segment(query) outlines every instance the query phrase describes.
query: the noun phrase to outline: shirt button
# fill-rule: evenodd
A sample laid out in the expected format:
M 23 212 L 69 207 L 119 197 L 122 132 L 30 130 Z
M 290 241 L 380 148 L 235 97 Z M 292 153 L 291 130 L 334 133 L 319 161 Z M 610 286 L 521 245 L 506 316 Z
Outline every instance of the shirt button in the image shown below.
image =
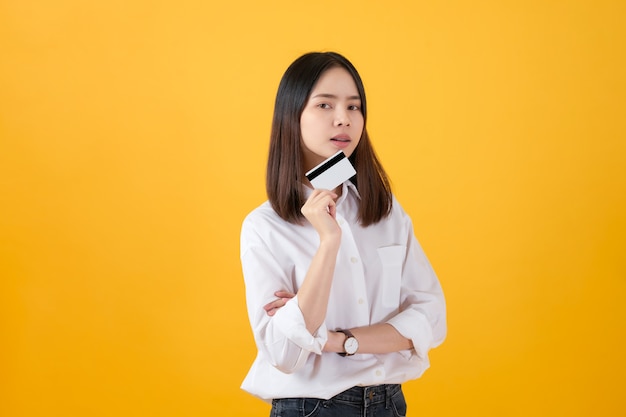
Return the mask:
M 364 299 L 363 298 L 359 298 L 358 300 L 358 304 L 362 304 L 364 303 Z
M 378 370 L 375 372 L 376 377 L 377 375 L 379 378 L 382 374 L 382 371 Z
M 351 257 L 350 259 L 351 263 L 355 264 L 356 263 L 358 262 L 358 258 L 355 257 Z

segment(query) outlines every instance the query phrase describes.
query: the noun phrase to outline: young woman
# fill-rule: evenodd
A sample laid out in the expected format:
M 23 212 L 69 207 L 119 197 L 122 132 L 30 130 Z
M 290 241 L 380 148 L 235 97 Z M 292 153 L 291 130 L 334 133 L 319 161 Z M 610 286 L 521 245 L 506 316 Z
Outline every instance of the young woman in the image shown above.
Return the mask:
M 374 151 L 366 129 L 366 99 L 363 84 L 357 70 L 346 58 L 336 53 L 307 53 L 292 63 L 281 80 L 276 98 L 267 169 L 267 192 L 269 200 L 249 214 L 243 222 L 241 237 L 241 259 L 246 288 L 247 308 L 258 351 L 257 357 L 242 385 L 244 390 L 272 403 L 272 416 L 402 416 L 406 414 L 406 406 L 400 383 L 419 377 L 429 367 L 428 350 L 442 343 L 446 334 L 445 302 L 439 282 L 414 235 L 411 221 L 393 195 L 386 175 Z M 313 189 L 305 173 L 338 151 L 342 150 L 356 170 L 356 175 L 333 190 Z

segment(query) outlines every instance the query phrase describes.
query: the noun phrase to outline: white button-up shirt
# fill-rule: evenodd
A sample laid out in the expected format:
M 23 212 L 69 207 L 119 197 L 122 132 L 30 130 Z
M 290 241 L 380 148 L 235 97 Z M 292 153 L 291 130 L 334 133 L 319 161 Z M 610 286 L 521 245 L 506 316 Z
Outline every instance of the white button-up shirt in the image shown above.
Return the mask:
M 342 230 L 342 234 L 325 321 L 314 335 L 308 332 L 296 296 L 270 317 L 262 307 L 276 298 L 275 291 L 282 290 L 296 293 L 302 284 L 311 261 L 319 246 L 319 236 L 314 228 L 306 221 L 300 226 L 282 220 L 267 202 L 250 213 L 243 222 L 241 237 L 241 258 L 246 290 L 247 309 L 258 351 L 257 356 L 241 388 L 267 401 L 274 398 L 311 397 L 327 399 L 351 387 L 403 382 L 419 377 L 429 366 L 427 351 L 443 342 L 446 334 L 445 302 L 440 284 L 413 232 L 412 222 L 394 197 L 391 214 L 376 224 L 364 228 L 356 221 L 360 197 L 354 185 L 346 181 L 336 207 L 336 218 Z M 413 342 L 415 349 L 385 354 L 358 354 L 344 357 L 332 352 L 321 352 L 330 330 L 354 328 L 388 322 L 401 334 Z

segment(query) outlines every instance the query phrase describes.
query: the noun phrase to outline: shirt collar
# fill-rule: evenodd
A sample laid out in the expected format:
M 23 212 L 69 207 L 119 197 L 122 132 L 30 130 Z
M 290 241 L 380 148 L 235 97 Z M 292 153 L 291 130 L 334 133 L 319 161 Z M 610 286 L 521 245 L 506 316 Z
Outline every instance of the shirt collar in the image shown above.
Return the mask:
M 357 198 L 360 201 L 361 197 L 356 186 L 352 183 L 353 182 L 349 180 L 345 182 L 344 182 L 342 186 L 342 195 L 340 199 L 346 198 L 344 197 L 350 192 L 354 193 L 354 194 Z

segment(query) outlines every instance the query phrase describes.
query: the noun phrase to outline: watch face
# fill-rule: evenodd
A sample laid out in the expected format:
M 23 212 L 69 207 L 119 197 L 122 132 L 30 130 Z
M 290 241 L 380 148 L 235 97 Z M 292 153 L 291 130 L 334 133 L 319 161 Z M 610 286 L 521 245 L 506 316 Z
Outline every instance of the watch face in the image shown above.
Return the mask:
M 355 354 L 358 348 L 358 342 L 355 337 L 350 337 L 345 340 L 344 347 L 345 350 L 348 355 L 351 355 Z

